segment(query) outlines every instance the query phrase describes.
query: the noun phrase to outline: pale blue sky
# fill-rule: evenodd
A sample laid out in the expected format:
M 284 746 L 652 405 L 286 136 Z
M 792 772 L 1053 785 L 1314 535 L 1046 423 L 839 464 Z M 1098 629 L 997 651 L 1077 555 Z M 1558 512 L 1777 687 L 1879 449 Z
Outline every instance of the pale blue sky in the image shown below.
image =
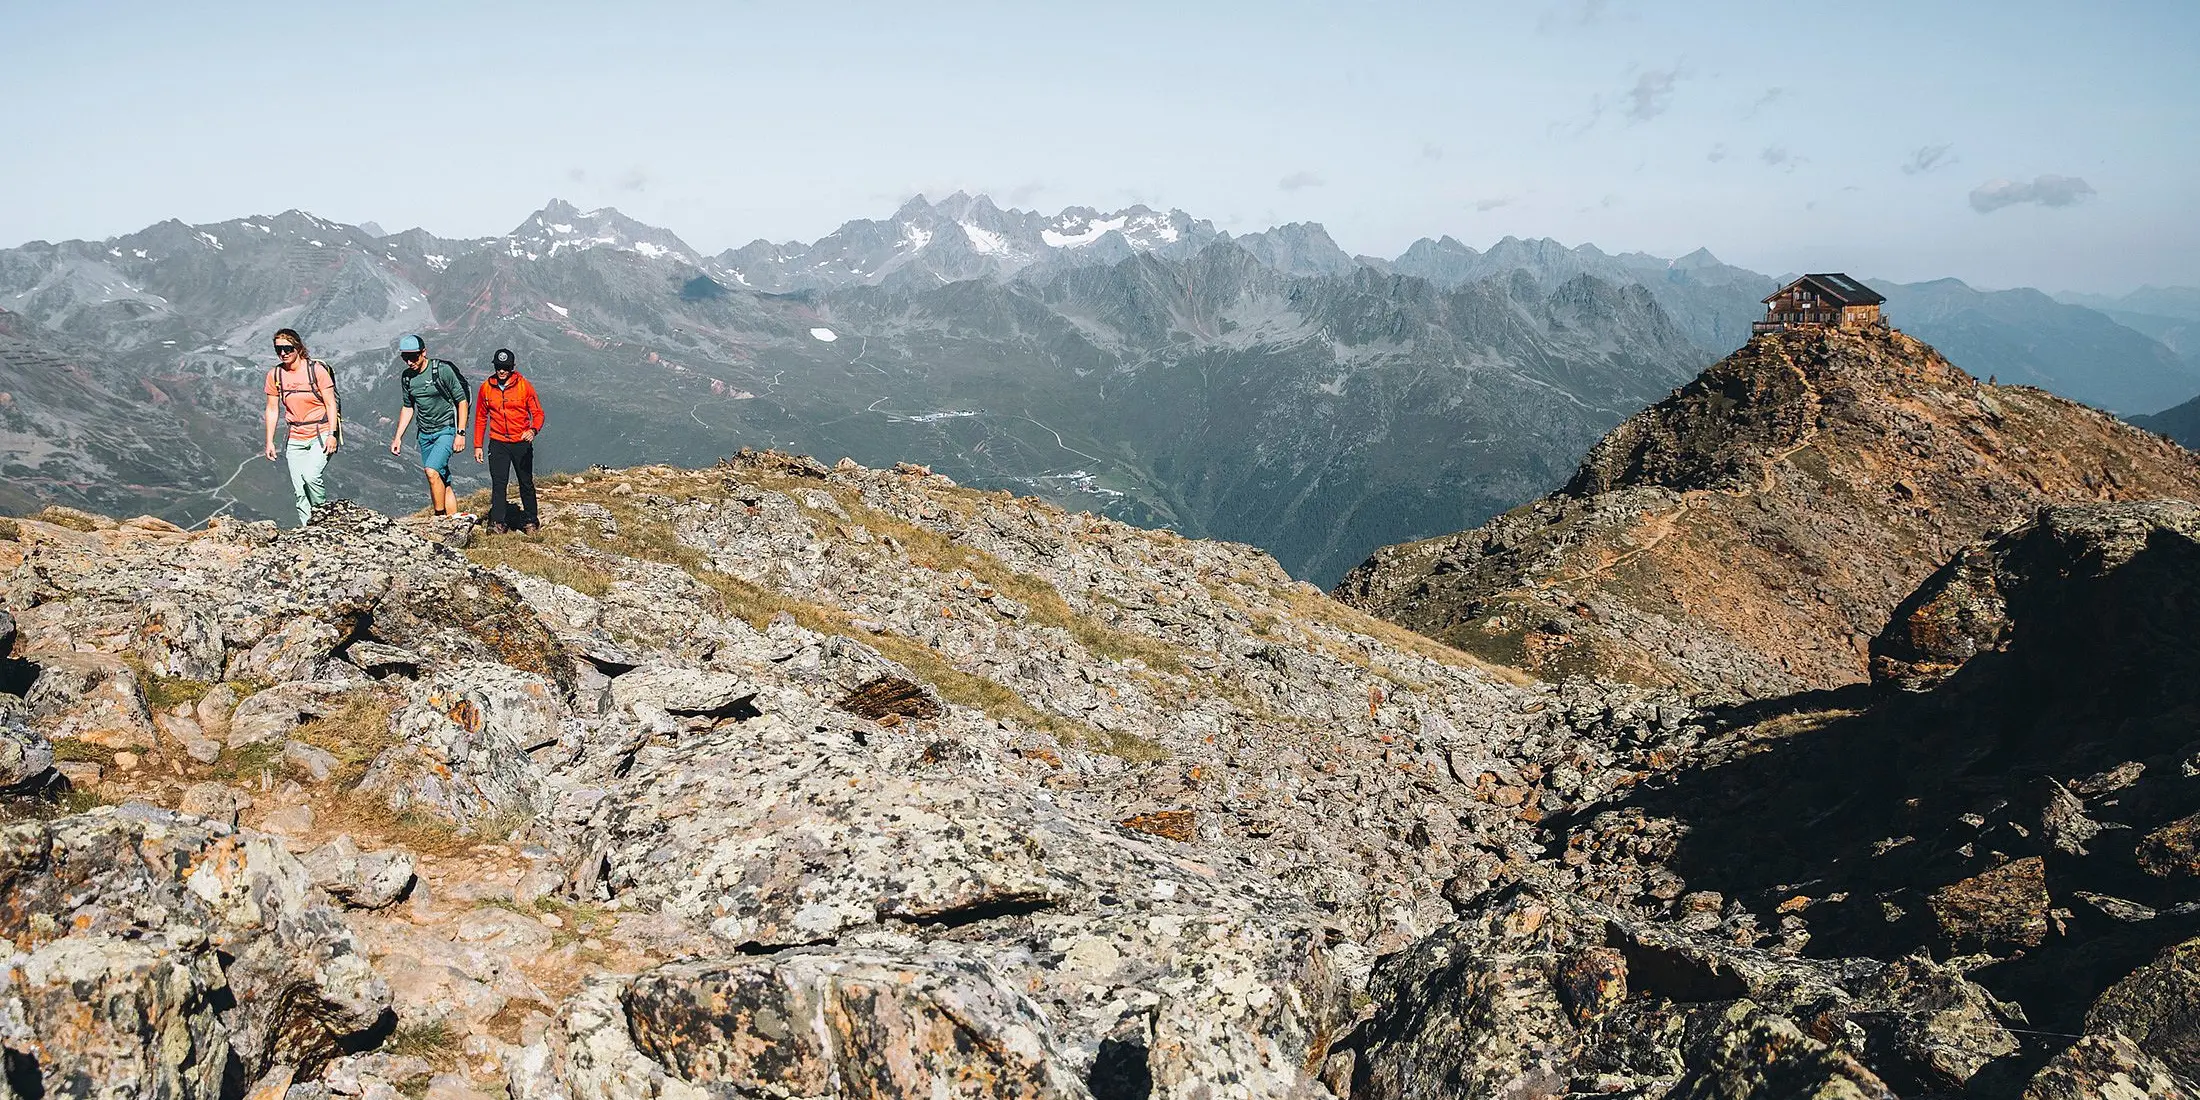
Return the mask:
M 1005 205 L 1177 206 L 1235 232 L 1292 220 L 1320 220 L 1348 251 L 1393 255 L 1418 236 L 1449 234 L 1480 248 L 1507 234 L 1674 255 L 1699 246 L 1764 272 L 1834 269 L 1906 280 L 1954 274 L 1980 285 L 2119 291 L 2145 283 L 2200 283 L 2200 2 L 1861 0 L 1829 5 L 1628 0 L 1417 3 L 626 3 L 611 11 L 575 4 L 0 3 L 0 244 L 125 233 L 170 216 L 201 222 L 297 207 L 328 217 L 469 237 L 506 231 L 551 196 L 619 208 L 712 252 L 758 237 L 813 239 L 852 217 L 883 216 L 909 194 L 983 189 Z

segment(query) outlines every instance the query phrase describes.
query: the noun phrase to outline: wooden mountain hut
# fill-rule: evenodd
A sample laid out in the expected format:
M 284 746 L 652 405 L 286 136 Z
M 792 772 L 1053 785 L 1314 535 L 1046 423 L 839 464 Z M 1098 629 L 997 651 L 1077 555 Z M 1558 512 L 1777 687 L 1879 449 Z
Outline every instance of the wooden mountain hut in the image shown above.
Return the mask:
M 1794 325 L 1808 324 L 1858 328 L 1885 325 L 1881 307 L 1886 298 L 1846 275 L 1839 273 L 1806 274 L 1764 299 L 1768 313 L 1763 321 L 1753 323 L 1753 334 L 1783 331 Z

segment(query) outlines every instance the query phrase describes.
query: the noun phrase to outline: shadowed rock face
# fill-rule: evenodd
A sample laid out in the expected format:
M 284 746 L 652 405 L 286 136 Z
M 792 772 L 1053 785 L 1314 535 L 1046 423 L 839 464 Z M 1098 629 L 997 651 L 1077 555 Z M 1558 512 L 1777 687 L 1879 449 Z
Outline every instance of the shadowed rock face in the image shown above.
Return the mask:
M 1761 336 L 1677 392 L 1622 424 L 1592 450 L 1565 489 L 1469 532 L 1380 550 L 1336 588 L 1338 598 L 1460 647 L 1547 673 L 1593 673 L 1729 696 L 1770 696 L 1867 680 L 1867 644 L 1911 591 L 1962 545 L 2024 521 L 2047 503 L 2200 497 L 2200 457 L 2091 409 L 2025 387 L 1983 386 L 1927 347 L 1898 333 L 1821 331 Z
M 2200 986 L 2187 959 L 2200 916 L 2194 897 L 2200 792 L 2191 778 L 2200 745 L 2200 507 L 2177 500 L 2050 508 L 2031 524 L 1966 550 L 1918 590 L 1873 647 L 1883 688 L 1817 694 L 1734 712 L 1735 730 L 1709 739 L 1697 764 L 1616 800 L 1620 805 L 1559 826 L 1568 849 L 1591 853 L 1574 884 L 1589 895 L 1622 902 L 1669 872 L 1679 879 L 1660 892 L 1715 891 L 1729 900 L 1723 928 L 1780 929 L 1775 937 L 1814 957 L 1970 956 L 1970 979 L 2024 1009 L 2026 1048 L 1972 1090 L 1977 1095 L 2012 1095 L 2022 1075 L 2058 1048 L 2045 1033 L 2122 1035 L 2177 1074 L 2191 1074 Z M 1664 837 L 1662 844 L 1629 849 L 1632 837 Z

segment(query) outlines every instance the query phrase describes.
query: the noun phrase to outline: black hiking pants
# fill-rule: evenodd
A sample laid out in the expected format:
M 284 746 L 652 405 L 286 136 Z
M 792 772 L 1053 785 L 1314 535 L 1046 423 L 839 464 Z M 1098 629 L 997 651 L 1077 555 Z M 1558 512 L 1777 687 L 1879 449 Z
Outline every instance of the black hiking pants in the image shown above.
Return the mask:
M 515 529 L 537 521 L 537 503 L 533 475 L 533 443 L 529 441 L 500 441 L 491 439 L 485 447 L 492 480 L 492 494 L 489 512 L 489 523 Z M 507 523 L 507 484 L 509 476 L 516 471 L 523 517 Z

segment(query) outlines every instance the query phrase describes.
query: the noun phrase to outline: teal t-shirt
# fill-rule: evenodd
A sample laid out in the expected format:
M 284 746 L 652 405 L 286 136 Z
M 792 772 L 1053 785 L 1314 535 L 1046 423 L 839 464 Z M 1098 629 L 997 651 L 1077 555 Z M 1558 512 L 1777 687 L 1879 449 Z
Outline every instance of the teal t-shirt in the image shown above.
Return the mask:
M 465 385 L 451 362 L 433 359 L 430 365 L 416 371 L 404 371 L 400 378 L 404 406 L 415 409 L 415 423 L 421 431 L 433 431 L 454 427 L 457 421 L 457 402 L 466 399 Z

